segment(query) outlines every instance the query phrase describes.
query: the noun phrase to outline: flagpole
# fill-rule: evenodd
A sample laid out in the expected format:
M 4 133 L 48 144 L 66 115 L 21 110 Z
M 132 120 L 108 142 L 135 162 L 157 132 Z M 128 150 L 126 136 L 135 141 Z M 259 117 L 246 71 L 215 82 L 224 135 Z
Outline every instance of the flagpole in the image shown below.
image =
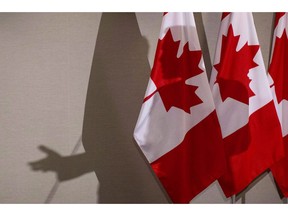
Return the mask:
M 236 204 L 237 200 L 239 200 L 241 197 L 241 204 L 245 204 L 245 200 L 246 202 L 245 197 L 245 192 L 241 193 L 240 194 L 231 196 L 231 202 L 232 204 Z
M 236 204 L 236 195 L 232 195 L 231 198 L 231 204 Z
M 241 198 L 241 203 L 244 204 L 246 203 L 245 194 L 247 193 L 243 193 L 242 197 Z
M 245 204 L 246 200 L 245 199 L 246 192 L 244 191 L 240 193 L 236 196 L 235 201 L 235 202 L 240 199 L 241 199 L 241 204 Z

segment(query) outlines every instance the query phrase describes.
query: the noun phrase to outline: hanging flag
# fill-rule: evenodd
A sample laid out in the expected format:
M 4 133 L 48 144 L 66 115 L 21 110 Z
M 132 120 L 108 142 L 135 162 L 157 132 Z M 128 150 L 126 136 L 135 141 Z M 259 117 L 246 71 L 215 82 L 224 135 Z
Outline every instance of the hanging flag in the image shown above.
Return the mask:
M 242 191 L 252 181 L 260 174 L 270 167 L 275 162 L 283 157 L 284 153 L 280 125 L 273 102 L 272 97 L 256 32 L 252 15 L 252 13 L 223 13 L 214 61 L 214 66 L 212 70 L 210 82 L 222 133 L 228 166 L 224 175 L 219 178 L 219 182 L 226 196 L 229 197 Z
M 288 25 L 288 13 L 276 13 L 275 18 L 275 26 L 273 38 L 271 58 L 269 69 L 269 74 L 268 74 L 274 101 L 279 119 L 281 124 L 283 140 L 285 148 L 286 156 L 280 161 L 271 168 L 273 175 L 282 193 L 286 197 L 288 197 L 288 61 L 288 39 L 287 35 Z
M 193 13 L 166 13 L 163 17 L 154 63 L 143 104 L 140 113 L 135 129 L 134 134 L 135 139 L 153 168 L 173 202 L 178 203 L 187 203 L 222 174 L 225 167 L 224 156 L 224 147 L 222 141 L 220 126 L 217 117 L 209 84 L 206 73 L 201 50 L 196 29 Z

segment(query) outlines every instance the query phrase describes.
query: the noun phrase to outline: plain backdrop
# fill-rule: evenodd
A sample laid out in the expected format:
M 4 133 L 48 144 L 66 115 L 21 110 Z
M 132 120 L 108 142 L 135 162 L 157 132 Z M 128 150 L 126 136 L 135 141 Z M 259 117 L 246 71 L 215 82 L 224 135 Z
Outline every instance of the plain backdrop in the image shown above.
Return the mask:
M 148 81 L 150 71 L 153 61 L 162 19 L 162 13 L 0 13 L 0 177 L 0 203 L 169 203 L 169 200 L 134 141 L 132 136 Z M 214 54 L 221 13 L 194 13 L 204 58 L 209 76 Z M 237 203 L 282 203 L 270 173 L 263 173 L 245 192 L 245 199 L 239 199 Z M 273 13 L 253 13 L 256 27 L 264 60 L 267 68 L 269 58 L 273 20 Z M 217 182 L 215 182 L 195 198 L 191 203 L 231 203 L 230 199 L 225 198 Z M 41 164 L 47 172 L 32 170 L 29 163 L 44 159 Z M 38 146 L 44 146 L 54 151 L 47 159 L 47 153 L 41 151 Z

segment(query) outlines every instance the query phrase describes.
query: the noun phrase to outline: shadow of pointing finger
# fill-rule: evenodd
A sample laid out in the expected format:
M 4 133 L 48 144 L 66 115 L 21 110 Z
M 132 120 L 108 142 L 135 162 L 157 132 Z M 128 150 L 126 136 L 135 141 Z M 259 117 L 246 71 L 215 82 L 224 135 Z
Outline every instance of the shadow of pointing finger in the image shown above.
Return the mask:
M 86 173 L 91 172 L 94 170 L 94 161 L 91 161 L 91 159 L 86 153 L 78 154 L 79 155 L 66 156 L 64 157 L 55 151 L 45 146 L 39 146 L 39 149 L 46 154 L 46 157 L 37 161 L 31 162 L 29 164 L 32 170 L 45 172 L 50 171 L 55 172 L 58 180 L 61 181 L 69 180 L 80 176 Z
M 29 163 L 31 167 L 34 171 L 44 171 L 42 172 L 51 171 L 55 171 L 60 168 L 59 167 L 61 164 L 62 157 L 56 152 L 52 150 L 45 146 L 39 146 L 39 149 L 48 155 L 47 156 L 47 157 L 43 159 L 33 162 L 31 162 Z

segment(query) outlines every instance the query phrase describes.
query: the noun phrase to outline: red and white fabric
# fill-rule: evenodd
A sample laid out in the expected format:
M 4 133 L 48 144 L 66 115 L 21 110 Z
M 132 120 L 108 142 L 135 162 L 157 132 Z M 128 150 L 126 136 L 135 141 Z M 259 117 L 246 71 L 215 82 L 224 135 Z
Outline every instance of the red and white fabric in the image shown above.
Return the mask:
M 280 161 L 271 168 L 273 175 L 282 193 L 286 197 L 288 197 L 288 39 L 287 35 L 288 25 L 288 13 L 275 13 L 275 19 L 274 32 L 272 46 L 271 58 L 268 75 L 275 105 L 282 129 L 282 135 L 285 148 L 286 156 Z
M 163 16 L 162 24 L 153 66 L 146 93 L 135 129 L 134 134 L 134 138 L 139 145 L 173 202 L 178 203 L 188 203 L 199 193 L 214 181 L 222 174 L 225 167 L 224 155 L 224 151 L 219 123 L 217 117 L 209 84 L 206 73 L 201 50 L 196 29 L 193 13 L 165 13 Z
M 224 144 L 227 162 L 228 166 L 226 172 L 218 180 L 226 196 L 229 197 L 240 192 L 244 189 L 260 174 L 269 168 L 284 156 L 284 147 L 282 141 L 281 130 L 274 104 L 258 40 L 253 18 L 252 13 L 223 13 L 214 59 L 214 65 L 211 75 L 210 84 L 221 128 Z

